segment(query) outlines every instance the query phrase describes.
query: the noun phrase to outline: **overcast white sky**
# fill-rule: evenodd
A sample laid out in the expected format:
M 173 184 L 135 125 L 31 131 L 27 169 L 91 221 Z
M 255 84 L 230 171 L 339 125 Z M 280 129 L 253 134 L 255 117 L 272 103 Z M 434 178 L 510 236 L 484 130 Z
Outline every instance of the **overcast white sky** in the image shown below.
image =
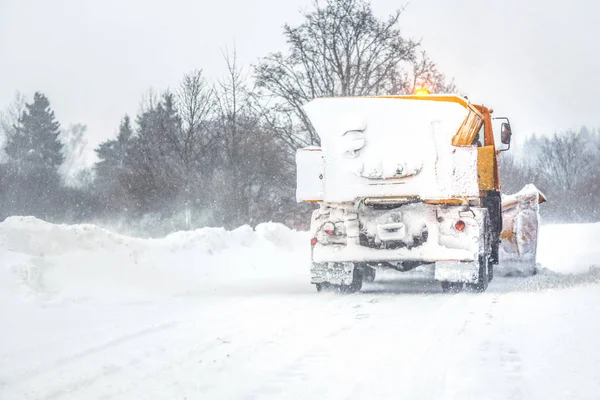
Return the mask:
M 36 90 L 44 92 L 49 98 L 59 120 L 65 127 L 72 123 L 87 124 L 92 145 L 115 135 L 121 117 L 126 113 L 135 115 L 142 95 L 150 88 L 158 90 L 176 87 L 184 74 L 196 68 L 201 69 L 211 78 L 218 78 L 224 69 L 222 51 L 235 42 L 240 62 L 248 66 L 267 53 L 285 48 L 281 27 L 285 22 L 296 24 L 301 20 L 299 10 L 308 7 L 312 0 L 168 0 L 0 0 L 0 108 L 5 107 L 19 90 L 29 99 Z M 511 118 L 515 134 L 531 132 L 546 133 L 556 130 L 584 125 L 600 127 L 600 107 L 596 98 L 600 90 L 600 0 L 412 0 L 402 18 L 405 35 L 423 39 L 424 47 L 447 75 L 455 77 L 457 84 L 473 100 L 480 101 Z M 377 15 L 385 16 L 401 5 L 402 1 L 372 0 Z

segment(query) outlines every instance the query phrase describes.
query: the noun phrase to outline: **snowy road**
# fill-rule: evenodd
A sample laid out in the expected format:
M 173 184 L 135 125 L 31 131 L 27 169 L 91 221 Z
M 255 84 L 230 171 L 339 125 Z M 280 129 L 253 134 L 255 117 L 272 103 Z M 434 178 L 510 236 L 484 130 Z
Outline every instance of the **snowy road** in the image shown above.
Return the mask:
M 307 283 L 305 270 L 289 269 L 269 280 L 256 274 L 243 280 L 243 284 L 215 275 L 204 276 L 210 284 L 190 286 L 185 293 L 136 292 L 135 296 L 124 295 L 123 287 L 87 286 L 88 296 L 81 294 L 82 277 L 64 275 L 62 262 L 73 257 L 44 255 L 47 264 L 40 268 L 39 257 L 22 258 L 26 248 L 0 254 L 36 292 L 16 295 L 13 287 L 3 287 L 0 312 L 0 399 L 283 399 L 367 399 L 598 399 L 600 395 L 600 272 L 595 270 L 577 275 L 562 275 L 549 272 L 530 278 L 495 278 L 487 293 L 442 294 L 436 283 L 421 279 L 383 280 L 367 286 L 356 295 L 319 294 Z M 77 283 L 77 291 L 63 283 L 70 279 Z M 289 258 L 289 264 L 300 264 L 304 257 Z M 254 241 L 239 248 L 253 247 L 263 243 Z M 115 278 L 121 286 L 130 281 L 122 277 Z M 28 262 L 37 265 L 37 269 L 23 269 Z M 260 250 L 274 249 L 262 244 Z

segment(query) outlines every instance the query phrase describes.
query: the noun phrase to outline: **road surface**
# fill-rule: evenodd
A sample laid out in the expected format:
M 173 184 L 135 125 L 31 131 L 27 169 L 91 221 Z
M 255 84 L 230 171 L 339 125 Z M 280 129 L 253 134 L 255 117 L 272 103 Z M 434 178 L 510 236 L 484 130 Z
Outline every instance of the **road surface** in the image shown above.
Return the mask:
M 383 281 L 368 285 L 356 295 L 317 294 L 310 285 L 292 280 L 272 286 L 221 287 L 174 298 L 159 298 L 133 302 L 89 302 L 20 308 L 18 315 L 5 312 L 0 345 L 0 399 L 315 399 L 597 399 L 600 394 L 600 275 L 594 274 L 578 279 L 543 276 L 523 279 L 497 278 L 486 293 L 443 294 L 436 283 L 420 280 Z

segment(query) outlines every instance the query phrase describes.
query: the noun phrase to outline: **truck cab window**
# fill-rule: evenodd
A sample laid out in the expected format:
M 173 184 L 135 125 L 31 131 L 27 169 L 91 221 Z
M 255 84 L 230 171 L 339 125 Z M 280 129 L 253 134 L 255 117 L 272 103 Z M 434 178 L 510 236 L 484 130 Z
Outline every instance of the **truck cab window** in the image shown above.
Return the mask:
M 481 147 L 485 146 L 485 130 L 484 128 L 485 124 L 482 124 L 480 129 L 478 133 L 474 139 L 472 143 L 472 145 L 476 145 L 477 147 Z

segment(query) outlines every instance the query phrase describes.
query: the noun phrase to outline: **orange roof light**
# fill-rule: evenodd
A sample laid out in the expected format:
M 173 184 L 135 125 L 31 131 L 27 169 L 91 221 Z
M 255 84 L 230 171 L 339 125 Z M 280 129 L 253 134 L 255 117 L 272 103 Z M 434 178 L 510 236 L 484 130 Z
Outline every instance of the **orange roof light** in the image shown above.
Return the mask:
M 425 96 L 430 94 L 429 90 L 425 88 L 419 88 L 415 90 L 415 95 L 421 96 Z

